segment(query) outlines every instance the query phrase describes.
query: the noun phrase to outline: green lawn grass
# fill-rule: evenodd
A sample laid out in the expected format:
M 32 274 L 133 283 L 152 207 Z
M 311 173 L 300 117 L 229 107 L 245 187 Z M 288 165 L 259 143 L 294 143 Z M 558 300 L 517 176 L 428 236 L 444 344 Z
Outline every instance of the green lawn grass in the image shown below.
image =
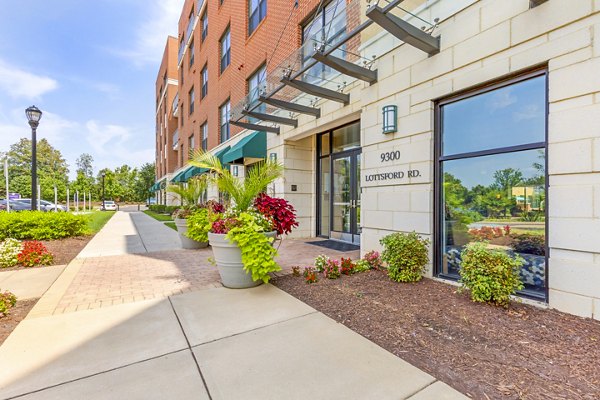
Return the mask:
M 100 231 L 101 229 L 115 213 L 115 211 L 95 211 L 89 214 L 88 223 L 88 230 L 90 234 L 94 234 Z
M 165 225 L 175 230 L 176 232 L 177 230 L 177 228 L 175 222 L 165 222 Z
M 173 221 L 173 220 L 170 215 L 162 214 L 157 213 L 149 210 L 143 211 L 145 214 L 159 221 Z

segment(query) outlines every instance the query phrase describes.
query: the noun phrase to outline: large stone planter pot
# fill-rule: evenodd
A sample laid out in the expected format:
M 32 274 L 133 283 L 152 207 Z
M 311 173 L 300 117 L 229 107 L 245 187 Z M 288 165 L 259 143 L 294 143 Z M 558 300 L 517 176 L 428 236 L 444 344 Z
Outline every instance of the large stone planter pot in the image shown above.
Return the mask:
M 198 242 L 189 238 L 185 234 L 188 229 L 187 224 L 187 220 L 182 218 L 175 218 L 175 222 L 179 235 L 183 249 L 196 249 L 205 248 L 208 246 L 208 242 Z
M 238 289 L 241 288 L 251 288 L 263 284 L 261 280 L 255 282 L 252 279 L 252 275 L 243 269 L 242 257 L 241 250 L 236 243 L 232 243 L 226 238 L 226 234 L 216 234 L 208 232 L 209 242 L 212 248 L 215 261 L 220 274 L 222 283 L 225 287 Z M 265 236 L 275 238 L 277 234 L 277 231 L 265 233 Z

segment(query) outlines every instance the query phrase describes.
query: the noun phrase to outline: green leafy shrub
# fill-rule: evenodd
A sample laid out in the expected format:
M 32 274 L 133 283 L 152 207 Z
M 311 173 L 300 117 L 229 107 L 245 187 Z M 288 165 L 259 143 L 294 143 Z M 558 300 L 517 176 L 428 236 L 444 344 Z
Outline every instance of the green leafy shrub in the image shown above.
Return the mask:
M 21 252 L 23 248 L 22 243 L 15 239 L 9 238 L 0 243 L 0 268 L 8 268 L 17 265 L 18 261 L 18 256 Z
M 489 248 L 485 243 L 475 242 L 467 245 L 461 254 L 460 282 L 464 288 L 468 289 L 472 300 L 478 302 L 487 302 L 503 306 L 508 306 L 511 295 L 523 288 L 519 273 L 524 261 L 519 255 L 514 258 L 502 250 Z
M 193 213 L 187 217 L 187 225 L 188 229 L 186 235 L 191 239 L 200 242 L 208 242 L 208 233 L 211 227 L 211 222 L 209 218 L 209 211 L 206 207 Z
M 246 272 L 251 274 L 254 281 L 261 280 L 266 284 L 270 278 L 269 273 L 281 270 L 281 267 L 273 260 L 278 251 L 272 245 L 273 238 L 269 238 L 264 235 L 264 229 L 256 220 L 255 216 L 246 212 L 242 212 L 236 218 L 240 223 L 236 226 L 232 227 L 227 234 L 227 239 L 238 244 L 242 254 L 242 261 Z
M 428 239 L 424 239 L 414 232 L 407 234 L 398 232 L 386 236 L 379 241 L 385 247 L 381 257 L 383 261 L 387 263 L 388 275 L 392 280 L 399 282 L 415 282 L 421 280 L 424 269 L 429 260 L 427 247 L 429 243 Z
M 16 297 L 13 293 L 6 291 L 4 293 L 0 292 L 0 317 L 3 317 L 8 314 L 9 309 L 10 309 L 15 306 L 17 298 Z
M 368 261 L 364 259 L 361 259 L 357 261 L 354 268 L 354 272 L 357 273 L 363 272 L 371 269 L 371 266 Z
M 86 233 L 87 225 L 87 219 L 85 215 L 74 215 L 70 213 L 61 213 L 34 211 L 21 211 L 23 212 L 0 213 L 0 240 L 11 238 L 22 240 L 52 240 L 82 235 Z

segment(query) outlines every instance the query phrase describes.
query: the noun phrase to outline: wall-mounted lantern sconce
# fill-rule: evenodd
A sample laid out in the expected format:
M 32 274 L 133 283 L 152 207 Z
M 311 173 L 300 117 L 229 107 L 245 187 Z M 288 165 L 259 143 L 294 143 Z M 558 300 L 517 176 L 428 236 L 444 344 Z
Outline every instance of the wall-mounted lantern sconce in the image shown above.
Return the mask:
M 236 177 L 240 174 L 239 173 L 238 165 L 233 165 L 232 168 L 232 175 Z
M 397 132 L 397 105 L 388 105 L 383 107 L 383 134 L 393 133 Z
M 273 152 L 269 154 L 270 161 L 275 162 L 277 161 L 277 153 Z

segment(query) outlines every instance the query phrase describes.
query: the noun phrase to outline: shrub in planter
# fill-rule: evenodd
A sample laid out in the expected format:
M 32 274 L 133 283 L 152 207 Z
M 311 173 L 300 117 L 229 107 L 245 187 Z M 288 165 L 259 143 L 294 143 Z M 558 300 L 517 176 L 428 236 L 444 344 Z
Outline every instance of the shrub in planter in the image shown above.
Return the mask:
M 210 230 L 211 224 L 209 218 L 209 211 L 206 207 L 191 213 L 187 216 L 187 220 L 188 228 L 186 234 L 187 237 L 198 242 L 208 242 L 208 231 Z
M 385 247 L 381 257 L 383 261 L 387 263 L 388 275 L 392 280 L 399 282 L 416 282 L 421 280 L 424 269 L 429 260 L 427 247 L 429 243 L 428 239 L 424 239 L 414 232 L 407 234 L 398 232 L 386 236 L 379 241 Z
M 350 258 L 341 258 L 340 267 L 340 272 L 345 275 L 350 275 L 354 273 L 355 271 L 355 265 Z
M 484 243 L 475 242 L 467 245 L 461 254 L 460 282 L 464 288 L 468 289 L 472 300 L 478 302 L 487 302 L 506 307 L 509 303 L 510 295 L 523 288 L 520 276 L 520 269 L 525 260 L 518 256 L 513 258 L 503 250 L 490 248 Z
M 15 239 L 9 238 L 0 243 L 0 268 L 5 268 L 12 267 L 18 264 L 18 256 L 21 252 L 23 248 L 22 243 Z
M 17 298 L 16 297 L 13 293 L 6 291 L 4 293 L 0 292 L 0 317 L 3 317 L 8 314 L 8 312 L 11 308 L 15 306 Z
M 258 212 L 272 220 L 273 226 L 279 235 L 291 233 L 292 229 L 298 226 L 298 222 L 296 220 L 296 212 L 292 205 L 284 199 L 271 197 L 261 192 L 254 202 L 254 206 Z
M 317 256 L 314 262 L 314 266 L 316 271 L 319 272 L 323 272 L 325 268 L 325 267 L 329 261 L 329 257 L 323 254 Z
M 19 264 L 25 267 L 33 267 L 41 265 L 50 265 L 53 260 L 53 256 L 47 249 L 44 244 L 38 241 L 25 241 L 23 244 L 23 248 L 21 252 L 17 257 Z

